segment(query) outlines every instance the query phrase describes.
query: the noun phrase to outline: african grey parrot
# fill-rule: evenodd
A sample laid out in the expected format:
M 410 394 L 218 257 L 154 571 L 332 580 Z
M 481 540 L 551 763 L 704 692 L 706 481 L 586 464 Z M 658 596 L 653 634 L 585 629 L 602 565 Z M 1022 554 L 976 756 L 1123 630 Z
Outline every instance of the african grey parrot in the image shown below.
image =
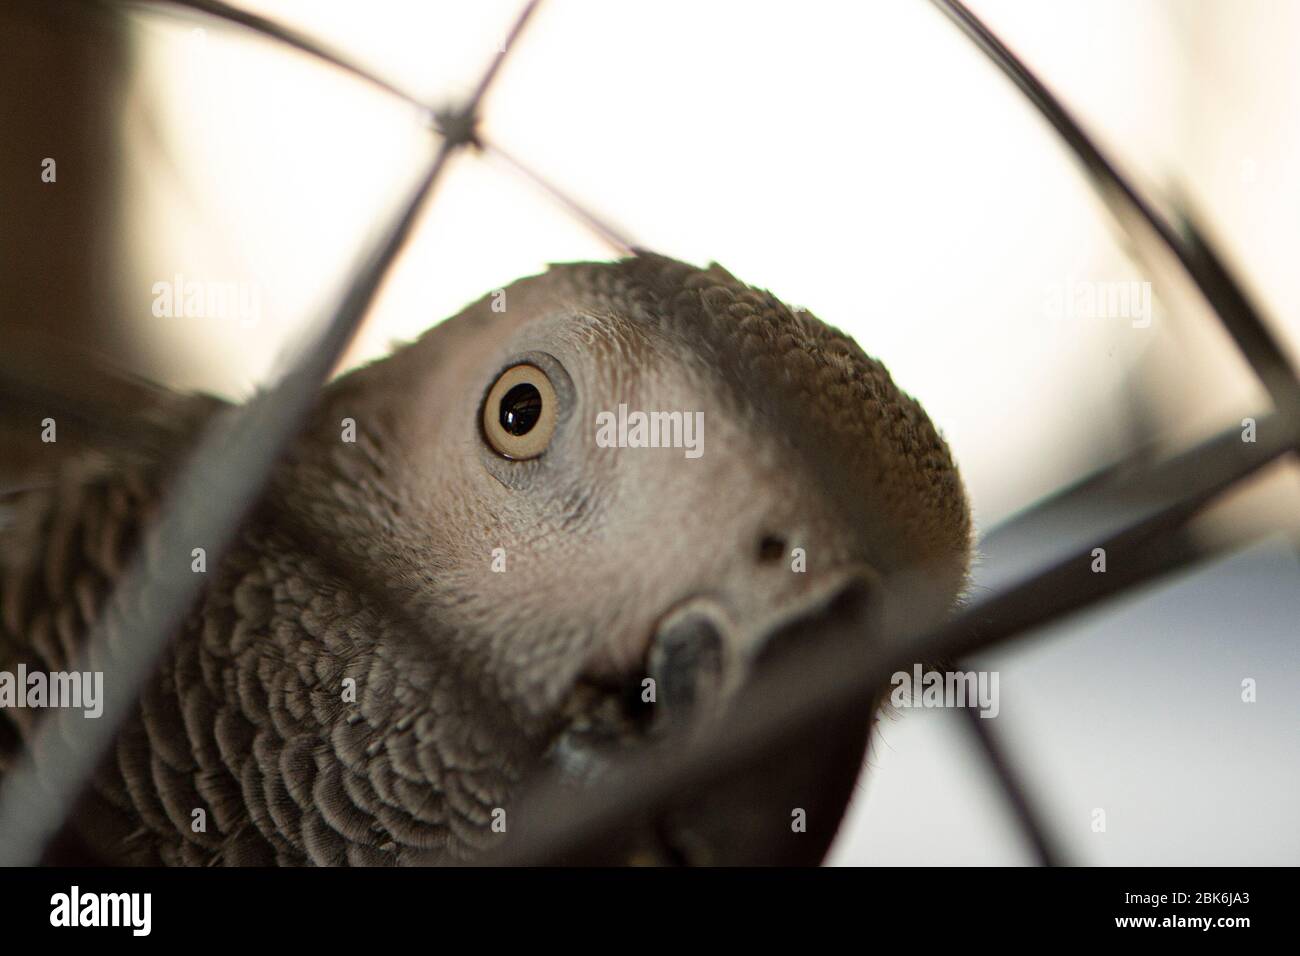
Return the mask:
M 704 270 L 644 252 L 618 262 L 562 264 L 486 297 L 388 357 L 333 381 L 207 584 L 78 808 L 71 831 L 103 861 L 173 864 L 372 864 L 472 860 L 493 842 L 497 821 L 540 771 L 580 763 L 593 740 L 631 749 L 655 731 L 680 688 L 722 707 L 762 662 L 770 635 L 850 590 L 883 601 L 882 580 L 918 568 L 925 585 L 908 597 L 934 619 L 946 614 L 965 584 L 971 528 L 965 493 L 947 447 L 923 411 L 848 337 L 712 265 Z M 61 462 L 49 481 L 8 496 L 9 525 L 0 530 L 0 670 L 62 670 L 97 614 L 192 436 L 222 404 L 213 398 L 159 394 L 140 421 L 175 436 L 174 448 L 150 458 L 87 451 Z M 832 838 L 862 761 L 872 713 L 868 703 L 800 747 L 607 850 L 614 859 L 697 863 L 818 861 Z M 698 458 L 677 447 L 629 447 L 597 441 L 597 418 L 621 408 L 694 414 L 703 426 Z M 37 719 L 33 710 L 0 710 L 0 772 L 11 765 Z M 807 831 L 792 836 L 791 807 L 807 808 Z

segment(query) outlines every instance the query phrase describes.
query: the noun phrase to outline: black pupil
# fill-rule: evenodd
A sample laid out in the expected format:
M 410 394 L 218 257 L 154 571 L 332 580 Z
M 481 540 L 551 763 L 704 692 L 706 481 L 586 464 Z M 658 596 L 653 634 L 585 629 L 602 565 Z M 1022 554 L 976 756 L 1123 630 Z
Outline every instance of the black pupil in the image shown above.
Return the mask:
M 530 383 L 522 383 L 511 388 L 501 399 L 499 410 L 499 420 L 503 429 L 511 435 L 520 436 L 528 433 L 535 426 L 541 415 L 542 409 L 542 398 L 537 388 Z

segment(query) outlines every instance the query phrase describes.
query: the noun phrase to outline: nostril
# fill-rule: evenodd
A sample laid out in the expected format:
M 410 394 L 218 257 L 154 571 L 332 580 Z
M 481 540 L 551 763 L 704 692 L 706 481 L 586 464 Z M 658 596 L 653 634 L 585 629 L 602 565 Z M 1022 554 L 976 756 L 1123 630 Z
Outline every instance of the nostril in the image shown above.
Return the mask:
M 784 556 L 786 549 L 786 542 L 784 538 L 770 533 L 764 535 L 760 540 L 758 550 L 758 558 L 760 562 L 770 563 L 779 560 Z

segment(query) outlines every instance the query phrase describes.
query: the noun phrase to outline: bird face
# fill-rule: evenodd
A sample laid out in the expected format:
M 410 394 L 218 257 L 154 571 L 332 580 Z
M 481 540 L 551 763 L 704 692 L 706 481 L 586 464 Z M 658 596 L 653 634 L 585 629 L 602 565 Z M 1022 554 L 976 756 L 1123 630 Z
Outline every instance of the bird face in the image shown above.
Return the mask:
M 865 633 L 879 617 L 893 572 L 924 567 L 931 590 L 919 599 L 939 615 L 952 603 L 966 569 L 969 527 L 964 495 L 947 450 L 918 405 L 895 389 L 887 373 L 846 338 L 713 267 L 702 271 L 658 256 L 642 255 L 619 264 L 562 266 L 487 297 L 385 362 L 383 379 L 366 369 L 341 381 L 329 408 L 368 421 L 383 471 L 371 477 L 387 502 L 376 531 L 385 543 L 384 580 L 401 582 L 402 601 L 427 609 L 441 641 L 450 642 L 523 724 L 543 718 L 548 759 L 571 758 L 576 750 L 635 745 L 639 736 L 706 722 L 722 711 L 772 652 L 773 637 L 832 612 L 858 615 Z M 837 765 L 830 827 L 795 856 L 817 859 L 828 842 L 862 756 L 871 705 L 866 701 L 834 745 L 820 747 Z M 673 858 L 737 862 L 756 855 L 752 835 L 731 811 L 722 830 L 695 823 Z M 770 811 L 789 831 L 790 809 L 754 802 L 755 786 L 780 803 L 790 795 L 769 776 L 735 794 L 747 817 Z M 794 769 L 796 791 L 831 773 L 815 763 Z

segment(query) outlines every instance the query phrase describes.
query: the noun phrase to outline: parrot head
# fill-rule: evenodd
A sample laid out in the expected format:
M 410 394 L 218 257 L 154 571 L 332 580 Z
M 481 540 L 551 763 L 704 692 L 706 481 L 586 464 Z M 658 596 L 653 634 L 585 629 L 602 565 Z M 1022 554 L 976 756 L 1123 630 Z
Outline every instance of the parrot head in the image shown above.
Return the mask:
M 319 455 L 298 454 L 283 494 L 320 533 L 329 535 L 366 581 L 419 622 L 416 630 L 495 704 L 538 762 L 581 774 L 607 752 L 626 750 L 667 731 L 707 726 L 774 655 L 799 655 L 799 635 L 832 615 L 857 615 L 865 643 L 890 602 L 889 580 L 919 570 L 926 587 L 907 595 L 935 620 L 947 613 L 962 590 L 969 560 L 970 522 L 965 493 L 948 449 L 920 406 L 895 386 L 886 370 L 843 334 L 712 267 L 702 270 L 660 256 L 641 253 L 620 262 L 565 264 L 487 296 L 383 361 L 345 376 L 328 390 L 316 423 Z M 809 742 L 753 769 L 722 790 L 686 796 L 670 817 L 604 851 L 606 857 L 681 862 L 815 862 L 824 854 L 849 798 L 863 757 L 875 703 L 866 701 Z M 338 443 L 338 421 L 353 418 L 361 436 L 353 447 Z M 805 831 L 790 826 L 795 807 L 808 815 Z M 333 489 L 315 501 L 306 487 Z

